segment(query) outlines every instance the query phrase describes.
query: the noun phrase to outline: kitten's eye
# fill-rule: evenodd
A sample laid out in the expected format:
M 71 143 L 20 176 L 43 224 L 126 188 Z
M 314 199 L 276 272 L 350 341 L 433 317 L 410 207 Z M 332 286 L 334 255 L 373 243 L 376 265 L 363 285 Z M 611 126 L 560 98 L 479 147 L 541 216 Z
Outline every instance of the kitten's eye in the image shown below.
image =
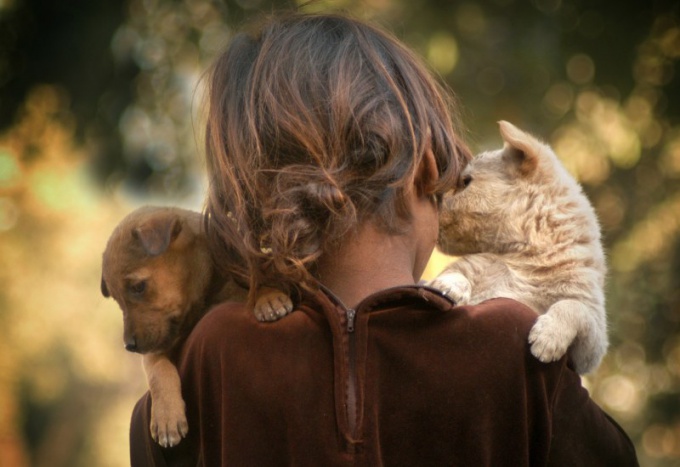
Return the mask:
M 142 295 L 146 290 L 147 285 L 146 281 L 141 281 L 128 284 L 127 288 L 130 293 L 134 295 Z

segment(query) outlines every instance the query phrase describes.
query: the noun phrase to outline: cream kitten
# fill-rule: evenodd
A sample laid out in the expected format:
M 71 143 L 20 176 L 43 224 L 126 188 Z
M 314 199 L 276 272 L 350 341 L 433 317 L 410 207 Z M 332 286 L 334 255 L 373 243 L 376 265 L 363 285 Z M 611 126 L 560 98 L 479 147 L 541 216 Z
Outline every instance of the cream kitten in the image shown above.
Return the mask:
M 569 350 L 577 371 L 582 374 L 592 371 L 598 366 L 608 346 L 604 292 L 606 267 L 596 216 L 581 188 L 561 164 L 550 147 L 506 122 L 499 122 L 504 148 L 477 156 L 462 173 L 460 188 L 445 197 L 440 222 L 440 248 L 444 253 L 463 257 L 449 265 L 430 285 L 443 291 L 459 304 L 476 304 L 491 298 L 500 297 L 512 298 L 529 306 L 540 315 L 529 336 L 532 354 L 544 362 L 558 360 Z

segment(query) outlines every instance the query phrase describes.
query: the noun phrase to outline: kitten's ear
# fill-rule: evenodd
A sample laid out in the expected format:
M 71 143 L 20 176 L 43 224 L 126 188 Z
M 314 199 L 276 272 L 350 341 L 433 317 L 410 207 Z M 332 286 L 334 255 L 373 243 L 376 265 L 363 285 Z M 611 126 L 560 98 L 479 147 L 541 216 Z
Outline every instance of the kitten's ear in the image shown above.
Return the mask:
M 504 156 L 512 159 L 518 166 L 520 173 L 525 176 L 534 172 L 538 165 L 538 161 L 541 145 L 535 138 L 519 129 L 507 121 L 498 121 L 500 133 L 505 143 L 505 151 Z

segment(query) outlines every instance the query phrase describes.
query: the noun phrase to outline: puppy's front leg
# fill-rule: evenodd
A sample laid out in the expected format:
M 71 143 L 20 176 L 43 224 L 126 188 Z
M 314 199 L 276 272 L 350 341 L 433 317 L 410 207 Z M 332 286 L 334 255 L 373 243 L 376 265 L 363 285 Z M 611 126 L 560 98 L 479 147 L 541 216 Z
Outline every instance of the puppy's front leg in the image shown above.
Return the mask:
M 286 294 L 277 289 L 269 287 L 261 287 L 258 291 L 258 297 L 253 311 L 258 321 L 264 322 L 267 321 L 275 321 L 289 314 L 293 309 L 293 304 L 291 298 Z
M 143 365 L 146 373 L 152 400 L 150 431 L 153 439 L 164 447 L 170 447 L 178 444 L 188 432 L 188 425 L 185 413 L 185 404 L 182 398 L 180 378 L 176 367 L 164 353 L 152 353 L 143 355 Z

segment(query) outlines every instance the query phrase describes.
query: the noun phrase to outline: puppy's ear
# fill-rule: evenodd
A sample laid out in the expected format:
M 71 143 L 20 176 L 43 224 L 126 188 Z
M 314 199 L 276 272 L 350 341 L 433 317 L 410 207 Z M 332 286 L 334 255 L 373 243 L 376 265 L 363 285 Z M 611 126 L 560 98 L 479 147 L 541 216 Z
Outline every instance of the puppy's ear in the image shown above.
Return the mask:
M 176 217 L 172 216 L 164 216 L 150 219 L 137 227 L 132 232 L 133 236 L 139 240 L 148 255 L 155 256 L 165 252 L 174 239 L 178 236 L 181 231 L 182 227 L 180 220 Z
M 110 298 L 110 294 L 106 283 L 102 275 L 101 282 L 101 291 L 102 295 L 106 298 Z
M 520 174 L 524 176 L 528 175 L 534 172 L 538 165 L 538 161 L 541 145 L 537 140 L 530 135 L 520 130 L 516 127 L 508 122 L 504 121 L 499 121 L 500 133 L 505 143 L 505 149 L 504 156 L 509 158 L 517 164 Z

